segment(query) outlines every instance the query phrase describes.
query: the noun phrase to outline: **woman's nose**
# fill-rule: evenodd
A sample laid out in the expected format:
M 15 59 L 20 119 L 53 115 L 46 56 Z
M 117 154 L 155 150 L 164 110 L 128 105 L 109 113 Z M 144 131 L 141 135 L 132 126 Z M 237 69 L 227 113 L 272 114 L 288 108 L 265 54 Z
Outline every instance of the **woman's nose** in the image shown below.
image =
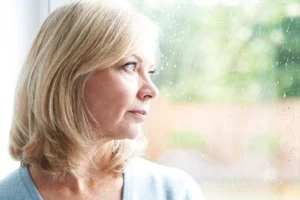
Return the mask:
M 147 80 L 144 80 L 138 93 L 138 97 L 142 100 L 154 99 L 158 97 L 159 95 L 159 91 L 157 87 L 155 85 L 149 77 Z

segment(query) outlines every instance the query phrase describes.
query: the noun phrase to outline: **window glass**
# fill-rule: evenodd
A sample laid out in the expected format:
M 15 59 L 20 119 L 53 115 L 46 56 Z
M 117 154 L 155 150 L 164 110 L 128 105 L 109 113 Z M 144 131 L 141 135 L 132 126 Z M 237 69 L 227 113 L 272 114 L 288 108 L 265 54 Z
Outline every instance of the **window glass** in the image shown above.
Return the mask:
M 257 199 L 299 199 L 300 156 L 299 151 L 300 137 L 299 132 L 300 104 L 300 3 L 296 0 L 275 1 L 271 0 L 257 0 L 253 1 L 239 0 L 171 0 L 167 1 L 151 0 L 131 0 L 135 5 L 159 24 L 162 30 L 161 41 L 161 71 L 155 81 L 161 92 L 160 98 L 154 103 L 152 113 L 145 127 L 147 135 L 150 139 L 148 157 L 160 163 L 181 168 L 188 172 L 199 184 L 208 200 Z

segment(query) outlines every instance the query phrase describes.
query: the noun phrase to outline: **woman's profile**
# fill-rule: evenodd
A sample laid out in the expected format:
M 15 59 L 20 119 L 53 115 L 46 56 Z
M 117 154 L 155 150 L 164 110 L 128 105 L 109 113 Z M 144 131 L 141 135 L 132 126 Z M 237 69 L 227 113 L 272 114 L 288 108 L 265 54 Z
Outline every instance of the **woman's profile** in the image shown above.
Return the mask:
M 151 80 L 159 54 L 158 45 L 158 27 L 146 17 L 140 14 L 128 3 L 108 1 L 90 2 L 79 1 L 62 6 L 51 13 L 44 22 L 33 42 L 20 75 L 15 97 L 14 116 L 10 133 L 10 155 L 21 162 L 21 166 L 0 182 L 0 199 L 22 200 L 61 199 L 142 200 L 199 200 L 204 199 L 196 183 L 186 174 L 180 170 L 162 166 L 143 159 L 139 157 L 147 145 L 142 132 L 142 125 L 150 108 L 150 102 L 158 96 L 158 90 Z

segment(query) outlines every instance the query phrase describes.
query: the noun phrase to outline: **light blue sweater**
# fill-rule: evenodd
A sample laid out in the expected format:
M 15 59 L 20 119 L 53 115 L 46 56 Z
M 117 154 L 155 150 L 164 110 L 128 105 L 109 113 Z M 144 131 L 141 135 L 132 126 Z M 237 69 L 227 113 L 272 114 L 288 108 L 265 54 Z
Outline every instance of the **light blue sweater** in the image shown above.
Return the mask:
M 187 174 L 180 170 L 163 166 L 141 159 L 136 159 L 127 166 L 125 170 L 124 177 L 123 200 L 202 200 L 204 199 L 198 185 Z M 29 172 L 28 167 L 20 167 L 3 180 L 0 183 L 0 200 L 42 200 L 42 198 L 34 184 Z

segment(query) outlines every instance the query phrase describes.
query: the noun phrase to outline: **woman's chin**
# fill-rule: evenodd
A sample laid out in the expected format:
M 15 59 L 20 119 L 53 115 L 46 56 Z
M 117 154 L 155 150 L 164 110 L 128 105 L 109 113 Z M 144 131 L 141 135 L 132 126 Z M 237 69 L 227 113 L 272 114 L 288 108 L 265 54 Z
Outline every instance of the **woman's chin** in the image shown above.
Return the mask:
M 127 139 L 132 140 L 136 139 L 141 133 L 142 135 L 142 130 L 140 129 L 136 129 L 138 130 L 131 130 L 124 134 L 124 138 L 122 139 Z
M 128 128 L 128 126 L 125 128 L 119 129 L 112 132 L 109 133 L 111 134 L 106 134 L 105 137 L 108 140 L 119 140 L 128 139 L 132 140 L 137 138 L 138 137 L 143 133 L 142 130 L 142 126 L 139 124 L 131 124 Z

